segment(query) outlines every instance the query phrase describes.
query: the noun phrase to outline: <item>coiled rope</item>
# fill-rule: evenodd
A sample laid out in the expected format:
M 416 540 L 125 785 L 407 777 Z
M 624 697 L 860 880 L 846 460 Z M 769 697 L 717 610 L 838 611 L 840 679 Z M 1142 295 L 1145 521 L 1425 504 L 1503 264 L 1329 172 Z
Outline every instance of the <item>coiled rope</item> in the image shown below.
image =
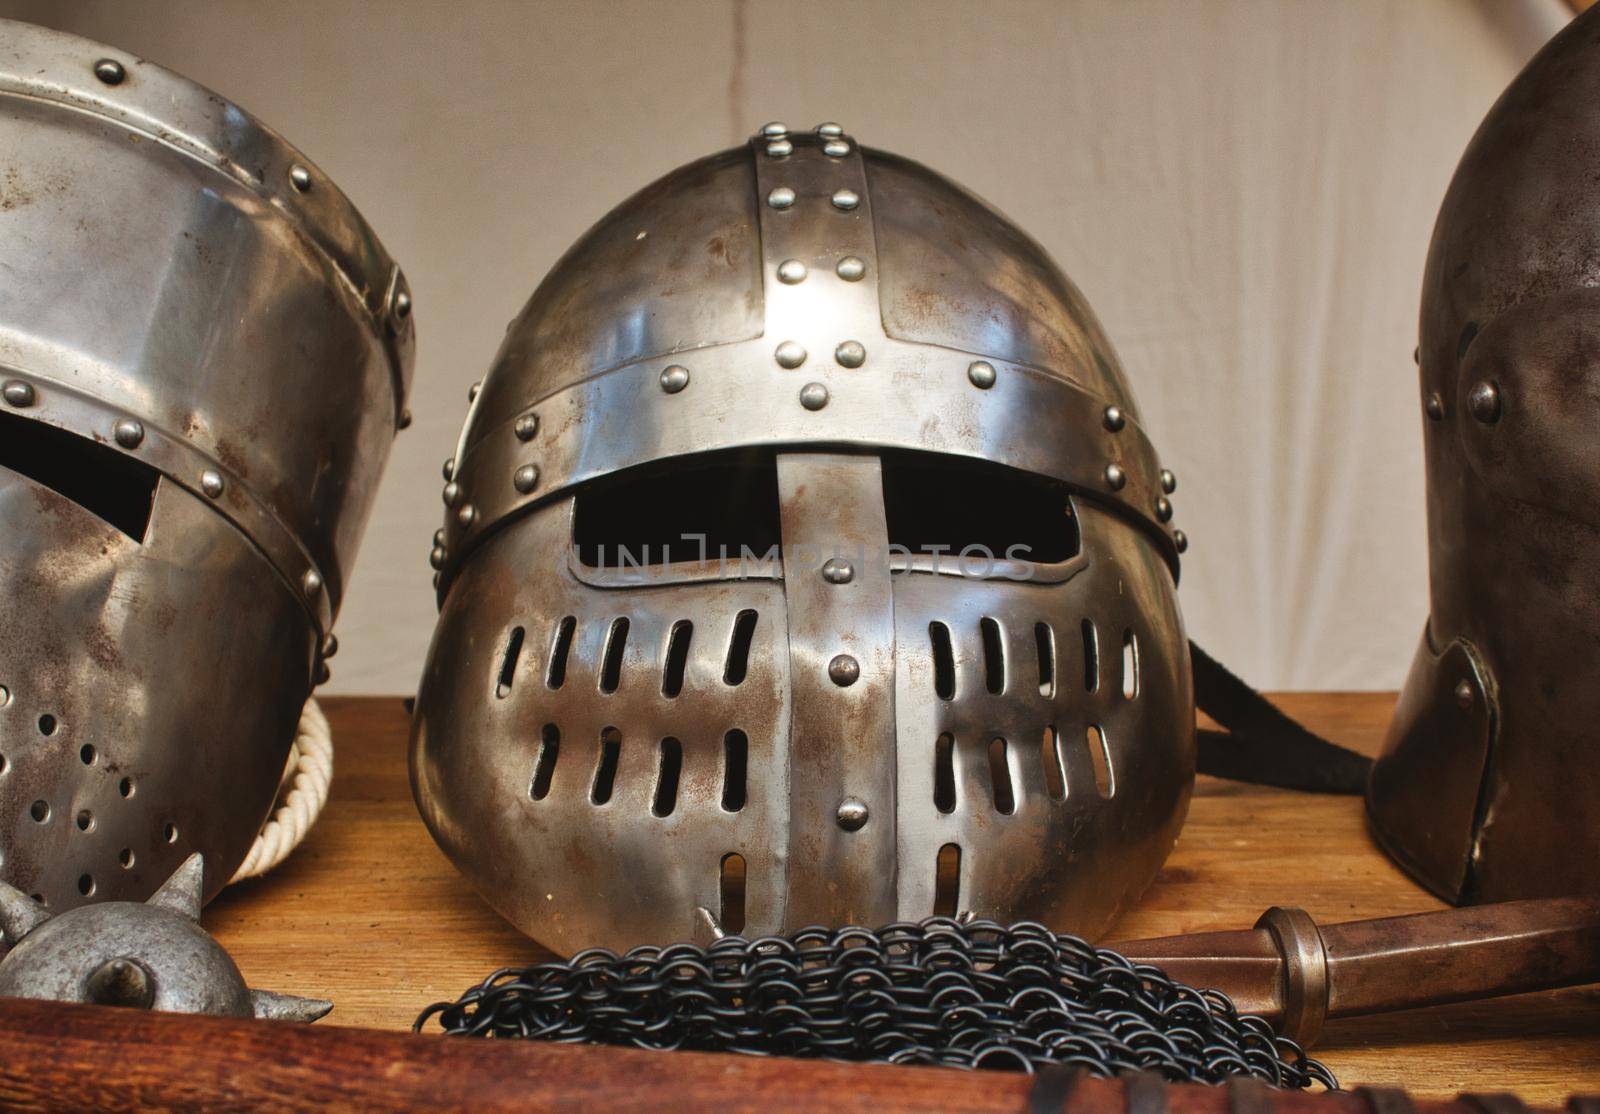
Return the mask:
M 266 873 L 283 862 L 304 839 L 316 822 L 327 801 L 333 772 L 334 751 L 330 724 L 314 697 L 308 699 L 303 709 L 280 786 L 276 805 L 230 884 Z

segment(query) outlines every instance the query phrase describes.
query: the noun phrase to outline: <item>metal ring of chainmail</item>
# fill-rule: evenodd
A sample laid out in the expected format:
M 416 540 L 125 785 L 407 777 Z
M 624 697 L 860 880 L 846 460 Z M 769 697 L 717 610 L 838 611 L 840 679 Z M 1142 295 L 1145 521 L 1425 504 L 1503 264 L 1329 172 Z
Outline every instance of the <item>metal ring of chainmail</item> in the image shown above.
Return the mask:
M 565 960 L 500 970 L 453 1002 L 431 1004 L 414 1023 L 419 1032 L 432 1020 L 448 1034 L 881 1062 L 1032 1071 L 1054 1064 L 1076 1066 L 1103 1077 L 1144 1070 L 1174 1081 L 1218 1082 L 1244 1074 L 1282 1088 L 1339 1087 L 1331 1072 L 1259 1018 L 1240 1015 L 1225 994 L 1175 983 L 1160 970 L 1029 921 L 1012 925 L 936 918 L 877 929 L 807 927 L 784 936 L 724 936 L 708 946 L 636 947 L 623 955 L 592 948 Z

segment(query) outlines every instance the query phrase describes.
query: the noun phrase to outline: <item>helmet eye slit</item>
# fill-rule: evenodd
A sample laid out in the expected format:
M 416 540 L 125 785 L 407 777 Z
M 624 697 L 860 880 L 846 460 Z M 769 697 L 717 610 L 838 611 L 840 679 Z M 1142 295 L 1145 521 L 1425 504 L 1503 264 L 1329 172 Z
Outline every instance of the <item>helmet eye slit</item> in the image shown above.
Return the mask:
M 146 538 L 161 473 L 133 456 L 52 425 L 0 411 L 0 465 L 58 493 L 141 544 Z

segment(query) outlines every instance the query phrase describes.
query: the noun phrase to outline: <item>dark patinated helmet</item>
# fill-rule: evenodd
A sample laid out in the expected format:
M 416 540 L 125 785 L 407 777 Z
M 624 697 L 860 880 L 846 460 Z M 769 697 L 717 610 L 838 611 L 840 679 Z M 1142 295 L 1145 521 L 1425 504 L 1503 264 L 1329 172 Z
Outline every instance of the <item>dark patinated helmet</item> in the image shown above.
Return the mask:
M 159 67 L 73 36 L 4 21 L 0 57 L 0 242 L 0 626 L 0 877 L 59 911 L 90 899 L 145 900 L 194 852 L 204 853 L 207 896 L 222 888 L 246 854 L 274 800 L 302 708 L 332 646 L 330 629 L 405 401 L 412 348 L 409 297 L 399 271 L 342 193 L 278 136 L 218 96 Z
M 1464 903 L 1594 891 L 1600 854 L 1600 752 L 1593 732 L 1600 716 L 1600 324 L 1600 10 L 1580 16 L 1537 55 L 1497 102 L 1467 148 L 1444 200 L 1432 239 L 1423 290 L 1419 358 L 1427 473 L 1431 613 L 1382 756 L 1371 777 L 1368 798 L 1377 833 L 1398 861 L 1441 896 Z
M 1083 298 L 1036 242 L 972 194 L 915 162 L 862 147 L 831 123 L 800 135 L 774 123 L 749 144 L 683 166 L 616 207 L 565 254 L 516 320 L 474 399 L 443 493 L 448 516 L 433 548 L 441 610 L 415 713 L 411 775 L 424 818 L 441 845 L 498 910 L 558 950 L 852 921 L 872 924 L 959 910 L 1098 933 L 1152 880 L 1185 815 L 1195 765 L 1190 663 L 1173 587 L 1183 535 L 1171 528 L 1173 477 L 1160 468 L 1113 352 Z

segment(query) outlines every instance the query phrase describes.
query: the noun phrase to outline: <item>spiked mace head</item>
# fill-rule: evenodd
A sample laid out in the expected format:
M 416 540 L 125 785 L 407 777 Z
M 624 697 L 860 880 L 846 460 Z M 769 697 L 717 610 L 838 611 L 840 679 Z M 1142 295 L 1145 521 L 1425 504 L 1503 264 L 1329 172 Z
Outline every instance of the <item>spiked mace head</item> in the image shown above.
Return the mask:
M 203 856 L 192 854 L 146 903 L 108 902 L 83 906 L 53 916 L 41 903 L 0 881 L 0 926 L 10 950 L 0 962 L 0 996 L 42 999 L 157 1010 L 312 1022 L 330 1012 L 332 1002 L 249 989 L 229 954 L 200 926 L 204 872 Z

